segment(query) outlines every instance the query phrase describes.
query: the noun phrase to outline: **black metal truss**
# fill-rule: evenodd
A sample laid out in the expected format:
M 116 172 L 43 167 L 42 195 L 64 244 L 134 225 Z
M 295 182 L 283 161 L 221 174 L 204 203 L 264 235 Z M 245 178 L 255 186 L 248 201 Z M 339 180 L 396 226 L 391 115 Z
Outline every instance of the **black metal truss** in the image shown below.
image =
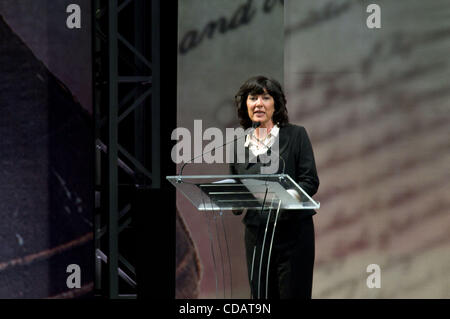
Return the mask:
M 159 91 L 159 1 L 139 0 L 95 0 L 93 4 L 94 20 L 94 71 L 95 91 L 94 96 L 96 131 L 96 206 L 95 229 L 96 267 L 95 291 L 98 296 L 112 298 L 133 298 L 137 296 L 136 256 L 137 252 L 133 253 L 135 235 L 134 218 L 137 214 L 142 214 L 142 208 L 134 200 L 140 190 L 159 188 L 161 184 L 160 163 L 160 107 L 159 94 L 151 94 Z

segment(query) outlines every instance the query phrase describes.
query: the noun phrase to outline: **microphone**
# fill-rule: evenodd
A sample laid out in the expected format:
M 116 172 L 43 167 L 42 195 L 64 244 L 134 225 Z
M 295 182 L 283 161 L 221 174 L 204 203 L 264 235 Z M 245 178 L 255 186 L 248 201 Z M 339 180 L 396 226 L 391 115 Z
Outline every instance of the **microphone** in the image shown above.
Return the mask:
M 181 177 L 184 168 L 186 165 L 192 163 L 192 161 L 200 157 L 204 157 L 202 156 L 218 149 L 222 148 L 227 145 L 236 141 L 250 134 L 257 128 L 261 125 L 261 122 L 253 122 L 252 120 L 252 129 L 250 132 L 246 133 L 239 137 L 235 137 L 232 141 L 224 143 L 224 144 L 211 150 L 207 152 L 203 152 L 203 153 L 195 157 L 184 163 L 180 171 L 179 177 L 180 175 Z

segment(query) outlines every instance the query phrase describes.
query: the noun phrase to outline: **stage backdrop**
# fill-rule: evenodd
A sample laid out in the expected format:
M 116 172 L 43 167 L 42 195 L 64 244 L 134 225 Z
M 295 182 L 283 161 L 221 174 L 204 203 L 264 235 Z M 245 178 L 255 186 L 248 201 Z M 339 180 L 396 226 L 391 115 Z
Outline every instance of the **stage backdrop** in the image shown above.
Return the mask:
M 0 298 L 68 298 L 92 296 L 93 284 L 93 227 L 92 223 L 93 205 L 93 145 L 91 88 L 91 1 L 85 0 L 70 1 L 62 0 L 1 0 L 0 6 L 0 214 Z M 81 29 L 68 29 L 66 22 L 69 15 L 66 10 L 70 4 L 78 4 L 81 11 Z M 71 289 L 67 284 L 67 279 L 75 270 L 68 265 L 78 265 L 80 272 L 80 287 Z M 76 280 L 69 279 L 69 283 L 77 284 Z
M 289 117 L 292 122 L 306 127 L 312 142 L 321 183 L 315 199 L 321 201 L 321 207 L 314 219 L 316 230 L 316 256 L 312 298 L 450 298 L 450 207 L 449 186 L 450 140 L 450 63 L 448 56 L 450 45 L 450 6 L 447 0 L 439 0 L 428 3 L 418 0 L 398 1 L 376 0 L 381 10 L 381 28 L 369 29 L 366 25 L 369 1 L 351 0 L 298 0 L 282 1 L 181 1 L 179 11 L 178 111 L 178 126 L 193 129 L 193 119 L 203 119 L 203 130 L 214 125 L 221 128 L 238 126 L 232 99 L 242 81 L 255 74 L 264 74 L 282 79 L 287 93 Z M 228 278 L 228 266 L 217 259 L 219 284 L 217 294 L 206 218 L 200 214 L 179 193 L 177 204 L 199 257 L 201 279 L 197 292 L 193 291 L 190 297 L 211 298 L 229 296 L 220 284 L 221 276 Z M 243 243 L 243 227 L 240 216 L 225 216 L 232 259 L 233 297 L 249 298 Z M 255 8 L 248 22 L 232 29 L 199 38 L 207 25 L 223 17 L 229 21 L 242 5 Z M 226 173 L 225 167 L 195 164 L 186 167 L 184 174 Z M 380 288 L 369 288 L 373 272 L 373 265 L 379 266 Z M 226 247 L 221 246 L 224 256 Z
M 290 118 L 294 123 L 304 125 L 310 134 L 315 153 L 321 185 L 316 197 L 322 204 L 319 213 L 315 216 L 316 236 L 316 258 L 313 291 L 313 298 L 450 298 L 450 292 L 450 66 L 450 2 L 443 0 L 426 2 L 418 0 L 397 1 L 323 0 L 285 0 L 285 80 Z M 369 29 L 365 23 L 370 14 L 366 10 L 369 3 L 377 3 L 381 10 L 381 29 Z M 366 281 L 368 276 L 367 265 L 378 264 L 381 272 L 381 288 L 368 288 Z
M 225 128 L 239 127 L 234 105 L 234 97 L 242 83 L 249 77 L 261 74 L 273 77 L 283 83 L 283 10 L 282 1 L 248 0 L 184 0 L 179 2 L 178 41 L 179 45 L 178 62 L 178 87 L 177 126 L 187 128 L 193 133 L 194 120 L 202 120 L 203 132 L 210 127 L 218 127 L 225 135 Z M 179 193 L 177 197 L 177 207 L 188 231 L 191 235 L 198 254 L 201 276 L 197 290 L 188 295 L 182 288 L 187 285 L 180 265 L 177 265 L 177 297 L 221 298 L 230 296 L 231 279 L 234 298 L 248 298 L 250 294 L 245 263 L 244 238 L 244 226 L 241 222 L 242 217 L 226 214 L 223 219 L 229 245 L 228 249 L 231 257 L 231 265 L 225 261 L 227 249 L 224 244 L 224 234 L 219 219 L 217 225 L 222 246 L 218 247 L 215 235 L 213 239 L 216 251 L 220 248 L 224 258 L 220 259 L 220 254 L 215 255 L 218 275 L 217 295 L 214 273 L 214 263 L 211 253 L 209 229 L 213 232 L 216 226 L 213 219 L 208 219 L 208 214 L 201 214 Z M 185 167 L 183 174 L 229 174 L 226 165 L 206 164 L 193 164 Z M 184 234 L 179 234 L 177 246 L 181 246 L 186 239 Z M 222 282 L 223 277 L 227 285 L 224 293 Z M 230 279 L 230 266 L 233 275 Z M 204 145 L 211 141 L 204 141 Z

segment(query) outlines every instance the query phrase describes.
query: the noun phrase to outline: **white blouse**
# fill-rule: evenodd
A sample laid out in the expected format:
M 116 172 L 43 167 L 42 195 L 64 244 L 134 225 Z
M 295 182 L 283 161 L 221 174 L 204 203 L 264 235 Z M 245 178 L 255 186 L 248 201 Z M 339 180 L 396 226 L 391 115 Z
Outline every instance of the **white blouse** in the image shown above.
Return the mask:
M 256 130 L 246 136 L 246 140 L 244 145 L 245 147 L 249 147 L 249 150 L 254 154 L 252 155 L 257 156 L 266 153 L 269 148 L 274 144 L 275 140 L 278 135 L 279 131 L 279 128 L 276 124 L 270 131 L 268 135 L 263 139 L 258 139 L 256 136 Z M 261 128 L 259 129 L 263 129 L 265 128 Z

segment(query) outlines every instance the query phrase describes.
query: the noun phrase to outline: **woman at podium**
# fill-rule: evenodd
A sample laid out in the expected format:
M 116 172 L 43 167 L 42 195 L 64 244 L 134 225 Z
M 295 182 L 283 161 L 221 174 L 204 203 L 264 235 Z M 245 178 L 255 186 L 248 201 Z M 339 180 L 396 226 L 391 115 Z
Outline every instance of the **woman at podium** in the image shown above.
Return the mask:
M 261 174 L 261 167 L 268 164 L 258 159 L 271 151 L 274 144 L 278 143 L 279 156 L 282 160 L 282 164 L 278 168 L 278 173 L 286 173 L 307 192 L 309 196 L 313 196 L 318 190 L 319 183 L 312 146 L 307 133 L 304 127 L 289 123 L 285 95 L 279 81 L 262 76 L 255 76 L 243 83 L 235 97 L 235 102 L 240 125 L 245 129 L 253 127 L 249 134 L 245 136 L 245 163 L 233 162 L 230 166 L 231 174 Z M 311 299 L 315 249 L 313 217 L 315 210 L 282 210 L 277 221 L 271 254 L 267 286 L 266 282 L 266 270 L 269 245 L 264 245 L 263 259 L 261 259 L 265 229 L 268 224 L 267 234 L 271 234 L 274 224 L 273 212 L 270 221 L 267 225 L 268 209 L 258 210 L 254 209 L 244 212 L 246 258 L 250 285 L 253 298 L 285 299 L 299 298 Z M 259 275 L 260 268 L 263 275 Z M 257 159 L 250 161 L 252 157 Z

